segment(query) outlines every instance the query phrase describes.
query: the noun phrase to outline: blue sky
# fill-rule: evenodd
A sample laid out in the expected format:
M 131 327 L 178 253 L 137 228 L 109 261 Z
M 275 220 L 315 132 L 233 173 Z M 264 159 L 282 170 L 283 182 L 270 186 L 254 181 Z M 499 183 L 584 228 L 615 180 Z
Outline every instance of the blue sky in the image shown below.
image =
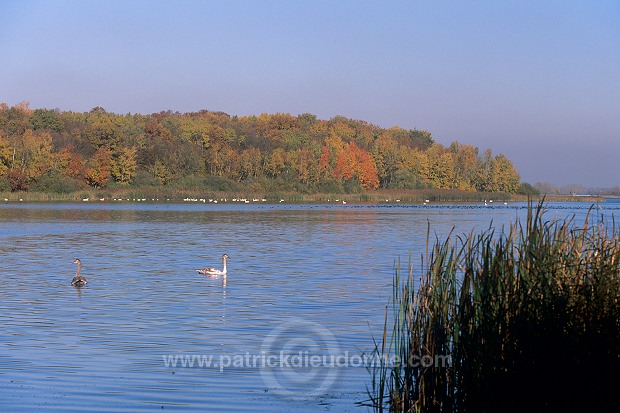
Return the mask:
M 297 114 L 310 112 L 325 120 L 339 114 L 385 127 L 395 126 L 430 130 L 436 142 L 446 145 L 455 140 L 506 155 L 515 163 L 525 181 L 605 187 L 620 186 L 620 2 L 616 0 L 402 1 L 325 0 L 223 0 L 185 1 L 80 0 L 0 1 L 0 101 L 12 105 L 27 99 L 33 108 L 87 111 L 98 105 L 117 113 L 150 113 L 168 109 L 183 112 L 207 109 L 242 115 L 279 112 Z

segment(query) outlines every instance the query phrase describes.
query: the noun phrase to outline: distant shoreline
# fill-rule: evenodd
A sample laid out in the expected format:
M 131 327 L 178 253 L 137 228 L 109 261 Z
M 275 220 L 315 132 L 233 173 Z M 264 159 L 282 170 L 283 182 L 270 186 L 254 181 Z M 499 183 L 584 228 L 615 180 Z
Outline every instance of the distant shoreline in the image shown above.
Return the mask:
M 306 194 L 286 192 L 264 193 L 254 193 L 250 191 L 216 192 L 208 190 L 168 190 L 164 188 L 132 188 L 93 190 L 85 190 L 68 193 L 25 192 L 0 192 L 0 202 L 90 202 L 189 202 L 233 204 L 237 203 L 258 204 L 294 203 L 299 204 L 323 203 L 332 204 L 420 204 L 445 203 L 486 203 L 490 205 L 494 202 L 528 202 L 528 197 L 524 195 L 447 190 L 382 190 L 348 194 L 328 194 L 324 193 Z M 605 202 L 606 198 L 614 198 L 613 196 L 605 197 L 570 195 L 548 195 L 544 198 L 549 202 L 585 202 L 592 203 Z M 543 196 L 530 197 L 534 201 L 542 200 Z

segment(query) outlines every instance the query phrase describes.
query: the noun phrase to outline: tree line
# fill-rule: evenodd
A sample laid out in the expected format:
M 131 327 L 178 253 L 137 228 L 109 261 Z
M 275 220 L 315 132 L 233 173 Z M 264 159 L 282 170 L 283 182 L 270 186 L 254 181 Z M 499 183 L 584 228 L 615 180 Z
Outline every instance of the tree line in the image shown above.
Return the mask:
M 99 107 L 85 113 L 47 109 L 33 109 L 25 102 L 10 107 L 0 102 L 0 191 L 38 190 L 57 191 L 77 190 L 87 185 L 94 188 L 167 185 L 179 188 L 200 185 L 224 190 L 231 185 L 244 185 L 255 190 L 282 190 L 302 192 L 355 192 L 380 189 L 426 189 L 431 188 L 513 193 L 522 189 L 518 172 L 510 160 L 502 154 L 494 155 L 489 148 L 481 153 L 475 146 L 454 142 L 448 146 L 436 143 L 428 131 L 396 127 L 382 128 L 367 122 L 338 116 L 325 121 L 308 112 L 297 116 L 281 113 L 252 116 L 232 116 L 226 113 L 203 110 L 198 112 L 182 113 L 169 111 L 151 114 L 116 114 Z

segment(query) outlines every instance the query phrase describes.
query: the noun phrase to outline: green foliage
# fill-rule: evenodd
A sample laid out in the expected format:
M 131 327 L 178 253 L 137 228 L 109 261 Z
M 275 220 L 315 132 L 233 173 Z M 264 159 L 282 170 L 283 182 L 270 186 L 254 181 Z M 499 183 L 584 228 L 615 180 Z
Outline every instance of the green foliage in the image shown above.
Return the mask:
M 30 186 L 30 191 L 66 194 L 74 192 L 84 188 L 86 186 L 85 183 L 73 178 L 67 177 L 54 173 L 49 173 L 42 176 Z
M 138 187 L 159 186 L 160 182 L 153 174 L 143 170 L 139 170 L 134 177 L 132 184 L 133 186 Z
M 196 190 L 200 190 L 205 189 L 206 186 L 204 177 L 196 175 L 185 175 L 187 176 L 182 176 L 175 179 L 168 184 L 170 187 L 178 189 Z
M 230 192 L 235 191 L 240 189 L 239 185 L 234 181 L 224 177 L 212 176 L 207 176 L 204 180 L 204 184 L 205 188 L 210 189 L 214 191 L 225 192 Z
M 323 193 L 325 193 L 340 194 L 345 192 L 343 187 L 341 183 L 336 181 L 337 180 L 325 180 L 327 181 L 322 181 L 317 187 L 317 191 Z
M 413 173 L 406 169 L 398 168 L 394 174 L 393 178 L 390 183 L 385 186 L 389 189 L 405 189 L 409 190 L 430 188 L 429 184 L 424 182 L 424 180 L 418 175 Z
M 519 186 L 518 190 L 516 192 L 517 194 L 529 196 L 538 196 L 540 195 L 540 191 L 532 186 L 531 184 L 527 183 L 521 183 Z
M 8 178 L 4 177 L 0 177 L 0 192 L 7 192 L 11 191 L 11 185 L 9 182 Z
M 361 193 L 363 189 L 359 182 L 355 179 L 351 179 L 349 180 L 344 182 L 343 186 L 344 192 L 348 194 Z
M 42 129 L 46 129 L 57 132 L 61 132 L 65 126 L 62 120 L 59 115 L 59 110 L 37 109 L 32 112 L 29 121 L 30 127 L 34 130 Z
M 420 130 L 410 130 L 408 132 L 411 138 L 413 146 L 424 150 L 429 148 L 435 143 L 431 135 L 428 131 Z

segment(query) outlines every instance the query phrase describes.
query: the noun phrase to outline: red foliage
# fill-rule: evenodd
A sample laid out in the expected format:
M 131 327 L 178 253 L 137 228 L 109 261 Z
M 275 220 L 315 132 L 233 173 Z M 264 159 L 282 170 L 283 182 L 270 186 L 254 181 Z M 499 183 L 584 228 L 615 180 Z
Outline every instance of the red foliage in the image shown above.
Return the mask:
M 27 176 L 21 173 L 16 170 L 12 170 L 7 173 L 7 179 L 11 188 L 11 192 L 20 191 L 28 191 L 28 180 Z

